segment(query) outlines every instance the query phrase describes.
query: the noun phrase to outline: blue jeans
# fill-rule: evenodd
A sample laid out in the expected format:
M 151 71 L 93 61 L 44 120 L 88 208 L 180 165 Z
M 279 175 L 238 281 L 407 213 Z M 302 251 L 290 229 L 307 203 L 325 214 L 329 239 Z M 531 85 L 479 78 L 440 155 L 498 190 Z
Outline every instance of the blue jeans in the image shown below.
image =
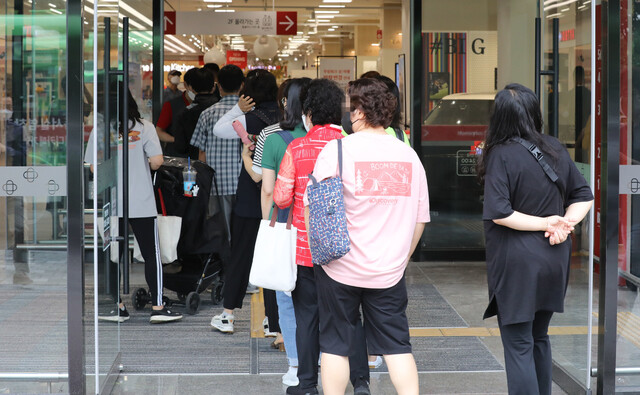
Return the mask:
M 284 292 L 276 291 L 276 296 L 278 307 L 279 323 L 284 342 L 286 352 L 289 362 L 289 366 L 298 366 L 298 357 L 296 343 L 296 321 L 294 312 L 294 308 L 291 296 L 286 295 Z

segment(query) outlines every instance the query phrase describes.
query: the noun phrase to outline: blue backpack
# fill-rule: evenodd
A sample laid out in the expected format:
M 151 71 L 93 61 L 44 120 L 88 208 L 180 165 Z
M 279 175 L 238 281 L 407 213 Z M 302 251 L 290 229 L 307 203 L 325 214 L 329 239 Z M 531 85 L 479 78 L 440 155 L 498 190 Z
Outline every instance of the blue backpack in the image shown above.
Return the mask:
M 325 265 L 346 255 L 350 250 L 350 240 L 347 225 L 343 193 L 342 174 L 342 141 L 337 139 L 338 152 L 339 176 L 326 179 L 318 182 L 311 173 L 308 178 L 313 182 L 307 189 L 307 194 L 309 202 L 309 222 L 308 237 L 313 265 Z

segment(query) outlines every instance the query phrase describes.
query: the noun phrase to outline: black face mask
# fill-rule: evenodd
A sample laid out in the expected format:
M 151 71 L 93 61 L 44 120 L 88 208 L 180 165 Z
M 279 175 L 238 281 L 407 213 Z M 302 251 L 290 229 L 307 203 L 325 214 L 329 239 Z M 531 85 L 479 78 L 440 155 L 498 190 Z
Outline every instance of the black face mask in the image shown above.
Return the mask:
M 343 130 L 344 130 L 348 135 L 353 134 L 352 123 L 350 119 L 350 112 L 345 112 L 342 117 L 341 121 Z

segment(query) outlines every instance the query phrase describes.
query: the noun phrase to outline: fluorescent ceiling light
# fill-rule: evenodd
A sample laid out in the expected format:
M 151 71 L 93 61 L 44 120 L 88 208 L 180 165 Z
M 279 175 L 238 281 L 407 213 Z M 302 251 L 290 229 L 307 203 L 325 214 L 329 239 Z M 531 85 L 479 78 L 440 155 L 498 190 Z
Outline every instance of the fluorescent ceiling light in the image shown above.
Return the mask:
M 371 46 L 376 46 L 376 47 L 380 46 L 380 43 L 372 43 Z
M 323 23 L 328 23 L 332 21 L 329 19 L 317 19 L 316 22 Z
M 232 0 L 204 0 L 205 3 L 232 3 Z
M 338 25 L 334 25 L 333 24 L 332 28 L 336 29 L 340 27 Z
M 322 4 L 317 7 L 321 8 L 345 8 L 345 5 L 332 5 Z
M 574 3 L 578 0 L 568 0 L 560 3 L 557 3 L 547 6 L 544 7 L 544 11 L 547 11 L 552 9 L 557 8 Z
M 329 28 L 328 31 L 331 32 L 335 31 L 337 29 L 333 28 Z
M 317 14 L 337 14 L 341 11 L 335 10 L 318 10 L 314 12 Z
M 57 6 L 56 5 L 52 3 L 48 3 L 48 5 L 52 8 L 56 8 Z
M 62 14 L 62 12 L 56 9 L 52 8 L 50 8 L 50 11 L 60 15 Z
M 232 13 L 236 11 L 233 9 L 215 9 L 215 12 L 221 12 Z
M 323 3 L 350 3 L 353 1 L 351 0 L 323 0 Z
M 167 42 L 166 38 L 167 39 L 171 40 L 174 44 L 177 44 L 178 48 L 182 48 L 181 51 L 187 50 L 188 51 L 192 53 L 196 53 L 196 51 L 191 47 L 175 37 L 176 36 L 170 35 L 165 35 L 165 42 Z
M 222 4 L 208 4 L 207 7 L 210 8 L 218 8 L 222 7 Z

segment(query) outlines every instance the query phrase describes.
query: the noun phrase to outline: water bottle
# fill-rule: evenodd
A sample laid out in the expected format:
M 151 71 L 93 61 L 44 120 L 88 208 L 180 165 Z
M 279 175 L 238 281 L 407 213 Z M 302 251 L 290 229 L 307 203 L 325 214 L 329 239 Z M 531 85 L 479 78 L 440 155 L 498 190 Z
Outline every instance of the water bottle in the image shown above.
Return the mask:
M 191 165 L 191 160 L 189 157 L 188 161 L 188 165 L 183 171 L 183 176 L 184 196 L 188 197 L 192 197 L 197 196 L 198 190 L 199 189 L 196 183 L 196 178 L 197 172 Z

